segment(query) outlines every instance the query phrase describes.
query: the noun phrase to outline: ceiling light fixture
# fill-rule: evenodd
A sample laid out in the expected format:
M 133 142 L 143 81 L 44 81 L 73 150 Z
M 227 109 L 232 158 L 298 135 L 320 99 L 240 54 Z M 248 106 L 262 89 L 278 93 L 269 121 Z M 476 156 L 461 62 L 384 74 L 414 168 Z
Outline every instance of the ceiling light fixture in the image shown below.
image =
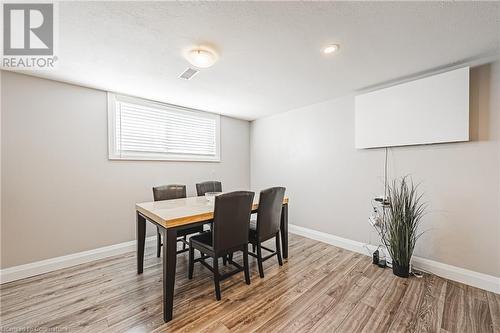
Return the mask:
M 187 52 L 186 56 L 186 60 L 192 65 L 198 68 L 207 68 L 212 66 L 217 60 L 217 56 L 215 52 L 209 49 L 205 48 L 196 48 Z
M 330 44 L 323 48 L 323 53 L 326 54 L 330 54 L 334 53 L 338 51 L 340 47 L 338 44 Z

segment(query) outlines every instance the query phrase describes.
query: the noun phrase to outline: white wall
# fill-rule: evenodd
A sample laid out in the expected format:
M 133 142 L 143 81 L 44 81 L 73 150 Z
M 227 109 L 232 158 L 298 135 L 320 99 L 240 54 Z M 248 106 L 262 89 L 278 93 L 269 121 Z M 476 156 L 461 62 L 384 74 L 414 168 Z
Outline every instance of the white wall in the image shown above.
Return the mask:
M 255 190 L 272 185 L 285 185 L 290 198 L 289 221 L 293 224 L 365 243 L 377 243 L 377 238 L 366 220 L 371 212 L 370 199 L 383 193 L 383 175 L 384 149 L 355 150 L 354 145 L 354 95 L 305 107 L 252 122 L 251 129 L 251 185 Z M 499 139 L 500 125 L 500 62 L 471 69 L 471 104 L 470 127 L 471 142 L 391 148 L 389 156 L 389 178 L 410 174 L 420 184 L 429 206 L 423 227 L 427 232 L 418 243 L 416 255 L 444 263 L 495 276 L 500 276 L 500 221 L 499 217 L 500 187 Z
M 134 203 L 152 200 L 152 186 L 171 183 L 187 184 L 189 196 L 195 195 L 195 182 L 217 179 L 222 181 L 224 190 L 249 189 L 249 122 L 221 116 L 221 163 L 146 161 L 109 161 L 107 151 L 107 106 L 106 92 L 3 71 L 1 82 L 1 145 L 1 206 L 1 268 L 8 267 L 119 243 L 135 239 L 135 224 Z

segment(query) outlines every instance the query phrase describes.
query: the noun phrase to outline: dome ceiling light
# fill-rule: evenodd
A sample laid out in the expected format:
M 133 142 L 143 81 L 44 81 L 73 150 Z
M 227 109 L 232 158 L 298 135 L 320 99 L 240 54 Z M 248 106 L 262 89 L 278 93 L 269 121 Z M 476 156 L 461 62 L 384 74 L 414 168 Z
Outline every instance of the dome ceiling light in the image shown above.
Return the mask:
M 208 68 L 215 64 L 218 58 L 216 53 L 212 50 L 205 48 L 198 47 L 191 50 L 186 53 L 185 57 L 188 62 L 192 65 L 198 68 Z

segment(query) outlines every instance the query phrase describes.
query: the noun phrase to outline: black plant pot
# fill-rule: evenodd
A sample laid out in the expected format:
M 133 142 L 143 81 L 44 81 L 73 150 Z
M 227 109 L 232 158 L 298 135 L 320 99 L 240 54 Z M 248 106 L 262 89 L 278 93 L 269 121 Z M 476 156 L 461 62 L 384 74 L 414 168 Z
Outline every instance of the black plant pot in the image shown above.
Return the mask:
M 404 278 L 408 278 L 409 276 L 409 266 L 400 266 L 398 263 L 394 262 L 392 264 L 393 274 L 400 277 Z

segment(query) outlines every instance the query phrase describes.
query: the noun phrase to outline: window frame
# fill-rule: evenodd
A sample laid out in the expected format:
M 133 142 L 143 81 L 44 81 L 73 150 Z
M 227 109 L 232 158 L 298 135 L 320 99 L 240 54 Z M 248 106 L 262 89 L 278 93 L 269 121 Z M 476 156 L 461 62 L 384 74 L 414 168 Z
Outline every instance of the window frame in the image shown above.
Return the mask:
M 220 115 L 204 111 L 144 99 L 125 95 L 108 92 L 107 97 L 108 133 L 108 160 L 133 160 L 156 161 L 183 161 L 206 162 L 221 162 L 220 123 Z M 147 107 L 172 111 L 182 114 L 195 114 L 198 116 L 215 119 L 216 123 L 216 154 L 213 156 L 185 154 L 153 153 L 149 152 L 123 152 L 117 149 L 116 140 L 116 113 L 117 115 L 116 104 L 117 101 L 135 104 Z

